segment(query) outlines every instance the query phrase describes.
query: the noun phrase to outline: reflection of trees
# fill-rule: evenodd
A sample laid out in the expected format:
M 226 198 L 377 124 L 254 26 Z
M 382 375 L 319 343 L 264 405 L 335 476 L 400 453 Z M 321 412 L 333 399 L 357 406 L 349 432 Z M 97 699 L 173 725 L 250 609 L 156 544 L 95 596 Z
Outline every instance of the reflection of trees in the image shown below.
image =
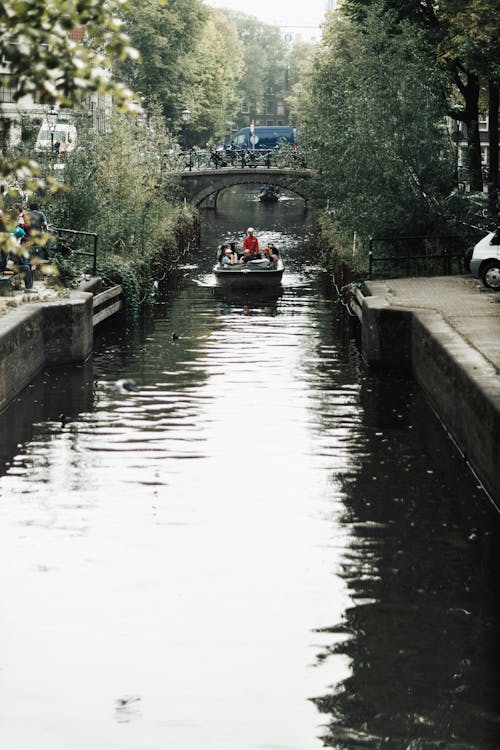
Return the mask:
M 499 524 L 422 397 L 413 384 L 386 374 L 381 377 L 364 375 L 360 394 L 363 428 L 359 436 L 358 450 L 349 471 L 335 478 L 342 486 L 345 508 L 341 524 L 351 532 L 351 542 L 344 555 L 340 574 L 345 580 L 355 605 L 346 611 L 342 622 L 324 630 L 341 641 L 317 654 L 318 664 L 339 653 L 351 659 L 351 676 L 327 694 L 313 698 L 320 712 L 330 716 L 325 744 L 339 749 L 386 748 L 393 750 L 426 750 L 430 748 L 492 749 L 500 747 L 500 720 L 497 713 L 500 694 L 497 666 L 500 655 L 498 616 L 498 554 L 495 550 Z
M 65 368 L 53 368 L 44 372 L 33 381 L 0 417 L 0 474 L 4 473 L 5 467 L 12 462 L 14 456 L 19 453 L 20 448 L 34 439 L 47 442 L 52 439 L 53 432 L 40 423 L 54 423 L 54 431 L 58 433 L 65 427 L 66 423 L 72 420 L 80 414 L 91 410 L 93 403 L 93 365 L 90 359 L 85 365 Z M 44 456 L 32 457 L 25 459 L 43 461 Z

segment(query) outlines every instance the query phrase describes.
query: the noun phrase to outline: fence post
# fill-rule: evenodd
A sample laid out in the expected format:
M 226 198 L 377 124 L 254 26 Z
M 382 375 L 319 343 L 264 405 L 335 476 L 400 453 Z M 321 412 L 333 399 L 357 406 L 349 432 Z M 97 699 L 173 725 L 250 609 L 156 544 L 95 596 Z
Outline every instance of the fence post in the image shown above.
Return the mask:
M 95 233 L 94 238 L 93 263 L 92 274 L 94 277 L 97 276 L 97 251 L 98 235 L 96 234 Z

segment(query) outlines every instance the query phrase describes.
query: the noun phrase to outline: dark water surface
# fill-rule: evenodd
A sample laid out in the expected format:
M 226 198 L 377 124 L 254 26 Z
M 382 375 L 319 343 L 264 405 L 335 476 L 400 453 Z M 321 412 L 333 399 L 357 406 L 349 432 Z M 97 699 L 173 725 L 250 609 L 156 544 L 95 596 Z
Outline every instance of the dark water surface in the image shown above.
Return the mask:
M 217 212 L 204 215 L 203 249 L 143 330 L 131 334 L 108 328 L 99 335 L 94 357 L 83 367 L 45 372 L 0 419 L 0 742 L 9 750 L 316 750 L 324 745 L 345 749 L 499 749 L 498 520 L 413 382 L 367 370 L 337 306 L 327 294 L 310 245 L 310 220 L 294 200 L 262 207 L 250 191 L 223 195 Z M 214 290 L 210 269 L 214 247 L 225 239 L 239 239 L 249 223 L 262 238 L 279 243 L 287 265 L 282 294 L 273 298 L 228 298 Z M 118 377 L 132 377 L 139 385 L 138 393 L 118 394 L 112 387 Z

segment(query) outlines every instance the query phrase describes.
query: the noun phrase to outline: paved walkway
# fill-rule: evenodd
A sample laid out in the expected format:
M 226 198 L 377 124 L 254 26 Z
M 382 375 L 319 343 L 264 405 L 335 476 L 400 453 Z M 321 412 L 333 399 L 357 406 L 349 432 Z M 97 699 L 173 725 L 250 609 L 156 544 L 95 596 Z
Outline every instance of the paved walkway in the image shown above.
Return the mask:
M 0 296 L 0 318 L 22 305 L 28 303 L 52 302 L 61 297 L 61 293 L 52 286 L 48 285 L 43 281 L 36 280 L 34 284 L 35 293 L 30 293 L 25 290 L 23 282 L 21 289 L 13 290 L 8 296 Z
M 485 289 L 479 281 L 471 277 L 459 276 L 392 279 L 382 282 L 367 282 L 367 286 L 374 295 L 383 295 L 391 306 L 412 309 L 427 309 L 437 311 L 449 325 L 492 364 L 500 376 L 500 293 Z

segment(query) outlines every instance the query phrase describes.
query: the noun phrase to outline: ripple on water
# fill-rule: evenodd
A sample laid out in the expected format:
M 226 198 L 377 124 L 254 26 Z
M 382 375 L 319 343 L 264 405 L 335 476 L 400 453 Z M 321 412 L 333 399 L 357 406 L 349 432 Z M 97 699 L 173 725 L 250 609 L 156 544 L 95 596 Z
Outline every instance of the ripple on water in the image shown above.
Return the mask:
M 346 345 L 335 307 L 320 290 L 317 272 L 304 267 L 296 229 L 287 248 L 280 227 L 291 222 L 278 206 L 279 225 L 268 228 L 289 254 L 284 290 L 275 300 L 222 298 L 207 285 L 209 261 L 193 257 L 184 277 L 142 332 L 102 332 L 94 359 L 81 368 L 42 376 L 13 411 L 0 417 L 0 556 L 2 720 L 0 738 L 8 748 L 124 750 L 171 748 L 221 750 L 285 747 L 289 750 L 313 750 L 322 746 L 402 750 L 462 744 L 492 750 L 496 746 L 498 690 L 497 526 L 416 388 L 398 377 L 367 372 L 351 338 Z M 221 196 L 217 214 L 229 234 L 239 238 L 232 199 Z M 134 379 L 139 391 L 120 395 L 111 388 L 119 377 Z M 260 224 L 259 205 L 248 202 L 244 223 Z M 218 228 L 205 244 L 218 244 Z

